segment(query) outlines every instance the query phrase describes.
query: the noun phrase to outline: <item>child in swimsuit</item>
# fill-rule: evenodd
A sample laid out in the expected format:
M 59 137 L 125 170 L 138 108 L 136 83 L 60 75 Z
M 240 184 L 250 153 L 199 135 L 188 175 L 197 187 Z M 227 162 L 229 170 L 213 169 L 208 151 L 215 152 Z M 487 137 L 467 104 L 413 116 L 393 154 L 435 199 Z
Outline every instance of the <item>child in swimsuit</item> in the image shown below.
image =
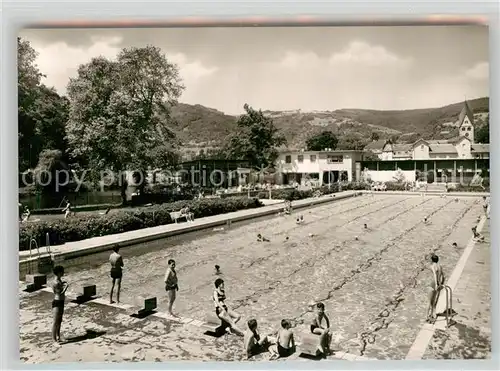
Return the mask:
M 226 325 L 238 335 L 243 336 L 243 331 L 239 329 L 235 324 L 240 320 L 241 316 L 237 313 L 230 310 L 225 303 L 226 297 L 224 287 L 224 280 L 219 278 L 215 280 L 215 288 L 212 299 L 214 300 L 216 314 L 219 319 L 221 319 L 223 327 L 226 327 Z
M 54 294 L 54 298 L 52 302 L 53 321 L 52 332 L 52 338 L 54 342 L 59 344 L 62 342 L 60 333 L 61 327 L 64 311 L 65 297 L 65 293 L 68 287 L 68 284 L 62 280 L 64 273 L 64 268 L 61 266 L 54 266 L 53 273 L 55 276 L 54 280 L 51 285 Z
M 431 264 L 430 269 L 432 273 L 432 277 L 429 282 L 429 290 L 428 294 L 429 304 L 427 314 L 427 322 L 431 322 L 435 320 L 436 316 L 435 312 L 440 290 L 441 290 L 445 280 L 444 274 L 441 266 L 439 263 L 439 257 L 433 253 L 431 256 Z
M 286 358 L 287 357 L 294 353 L 295 349 L 295 343 L 293 333 L 291 330 L 291 325 L 289 321 L 285 319 L 282 319 L 281 324 L 281 328 L 278 332 L 277 341 L 277 351 L 280 357 Z
M 173 309 L 173 304 L 176 298 L 176 293 L 179 289 L 177 275 L 175 269 L 175 261 L 171 258 L 168 262 L 168 266 L 167 270 L 165 274 L 165 289 L 167 293 L 169 298 L 169 302 L 168 311 L 171 316 L 177 317 L 173 314 L 172 307 Z
M 312 322 L 310 327 L 311 333 L 321 336 L 319 341 L 318 350 L 322 355 L 326 355 L 329 349 L 330 337 L 330 323 L 328 318 L 325 313 L 325 307 L 323 303 L 317 303 L 317 313 Z M 321 324 L 324 320 L 325 325 Z
M 123 260 L 119 252 L 119 246 L 114 246 L 111 254 L 109 258 L 109 262 L 111 266 L 110 275 L 112 279 L 112 287 L 110 293 L 110 303 L 114 303 L 113 298 L 113 294 L 116 283 L 117 286 L 116 296 L 117 298 L 117 303 L 120 303 L 120 297 L 122 274 L 122 269 L 124 265 Z
M 250 358 L 255 355 L 259 354 L 267 350 L 269 346 L 269 339 L 265 336 L 261 337 L 257 330 L 257 321 L 254 319 L 250 319 L 247 324 L 248 328 L 244 335 L 244 345 L 247 357 Z

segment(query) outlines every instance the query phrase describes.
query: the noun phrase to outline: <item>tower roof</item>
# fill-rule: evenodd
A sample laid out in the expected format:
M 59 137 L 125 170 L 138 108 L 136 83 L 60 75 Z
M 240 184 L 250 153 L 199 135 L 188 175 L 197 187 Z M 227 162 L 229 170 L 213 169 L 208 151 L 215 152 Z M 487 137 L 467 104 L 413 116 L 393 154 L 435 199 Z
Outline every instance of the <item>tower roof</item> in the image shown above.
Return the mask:
M 473 113 L 467 101 L 465 99 L 464 104 L 464 106 L 461 111 L 459 117 L 458 124 L 459 128 L 462 124 L 466 116 L 468 117 L 472 125 L 473 123 L 474 125 L 474 118 Z

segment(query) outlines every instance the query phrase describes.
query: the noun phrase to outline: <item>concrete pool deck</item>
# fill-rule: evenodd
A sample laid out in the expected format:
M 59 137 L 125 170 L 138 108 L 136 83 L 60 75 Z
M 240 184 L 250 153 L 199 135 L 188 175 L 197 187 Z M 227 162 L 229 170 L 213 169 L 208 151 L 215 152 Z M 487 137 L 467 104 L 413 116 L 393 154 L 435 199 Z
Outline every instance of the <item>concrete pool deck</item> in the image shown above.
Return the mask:
M 470 240 L 470 227 L 482 213 L 480 202 L 469 198 L 455 202 L 451 199 L 384 196 L 378 197 L 357 197 L 338 204 L 333 208 L 328 204 L 315 208 L 313 213 L 304 212 L 306 223 L 298 228 L 292 218 L 274 218 L 253 223 L 237 229 L 168 248 L 169 252 L 158 252 L 139 257 L 127 257 L 125 249 L 125 283 L 122 301 L 127 302 L 142 289 L 149 288 L 153 294 L 163 296 L 161 284 L 165 259 L 172 257 L 178 261 L 181 289 L 174 309 L 186 316 L 181 322 L 169 319 L 162 311 L 161 297 L 158 313 L 141 320 L 130 317 L 126 312 L 126 305 L 118 307 L 106 304 L 106 288 L 109 284 L 108 267 L 85 266 L 84 271 L 67 272 L 73 287 L 91 282 L 102 283 L 98 290 L 101 298 L 82 305 L 68 304 L 62 331 L 70 342 L 56 348 L 50 341 L 50 295 L 47 290 L 30 294 L 20 291 L 20 337 L 21 359 L 28 363 L 90 361 L 164 361 L 168 360 L 219 361 L 243 360 L 241 338 L 230 335 L 215 339 L 204 335 L 201 326 L 207 312 L 213 307 L 209 300 L 213 278 L 211 260 L 223 250 L 226 256 L 221 265 L 228 283 L 229 305 L 243 315 L 242 326 L 250 316 L 258 318 L 261 334 L 275 328 L 280 318 L 294 318 L 306 320 L 294 330 L 299 343 L 308 321 L 301 317 L 302 306 L 313 298 L 324 301 L 335 332 L 334 341 L 339 351 L 330 360 L 404 359 L 424 322 L 426 274 L 419 276 L 423 256 L 431 246 L 443 259 L 444 272 L 451 272 L 459 265 Z M 485 231 L 486 243 L 477 245 L 472 251 L 457 281 L 456 292 L 458 316 L 468 316 L 471 322 L 477 323 L 477 314 L 464 311 L 481 300 L 481 305 L 490 308 L 486 291 L 476 289 L 489 271 L 478 277 L 479 268 L 469 270 L 470 260 L 479 259 L 478 266 L 490 264 L 489 258 L 484 251 L 490 241 Z M 443 346 L 443 334 L 439 335 L 424 358 L 447 358 L 452 341 Z M 260 230 L 273 241 L 267 245 L 256 246 L 248 239 Z M 358 335 L 370 333 L 375 337 L 363 347 L 363 354 L 359 353 Z M 432 224 L 424 226 L 421 219 L 430 214 Z M 464 351 L 451 358 L 466 358 L 470 353 Z M 481 358 L 489 355 L 476 351 L 471 358 Z M 368 223 L 371 230 L 361 232 L 362 223 Z M 458 242 L 459 249 L 451 249 L 451 241 Z M 446 336 L 455 331 L 453 327 L 444 331 Z M 290 242 L 282 243 L 283 236 L 290 236 Z M 307 236 L 309 230 L 319 236 L 312 238 Z M 475 295 L 460 291 L 468 287 Z M 255 360 L 266 360 L 267 354 Z M 312 281 L 316 283 L 312 286 L 303 286 Z M 308 287 L 307 292 L 296 287 Z M 468 347 L 476 347 L 477 340 Z M 476 252 L 483 254 L 476 259 Z

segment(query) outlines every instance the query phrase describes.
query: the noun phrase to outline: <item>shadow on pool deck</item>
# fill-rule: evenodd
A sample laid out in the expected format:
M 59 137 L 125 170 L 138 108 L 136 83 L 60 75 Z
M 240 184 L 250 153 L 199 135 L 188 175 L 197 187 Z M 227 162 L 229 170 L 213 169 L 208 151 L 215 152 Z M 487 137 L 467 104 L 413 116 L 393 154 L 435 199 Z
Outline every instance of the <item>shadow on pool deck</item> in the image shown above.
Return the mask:
M 104 331 L 97 331 L 89 329 L 87 329 L 85 333 L 86 334 L 70 337 L 65 339 L 64 344 L 74 343 L 78 342 L 97 338 L 106 334 L 108 332 Z

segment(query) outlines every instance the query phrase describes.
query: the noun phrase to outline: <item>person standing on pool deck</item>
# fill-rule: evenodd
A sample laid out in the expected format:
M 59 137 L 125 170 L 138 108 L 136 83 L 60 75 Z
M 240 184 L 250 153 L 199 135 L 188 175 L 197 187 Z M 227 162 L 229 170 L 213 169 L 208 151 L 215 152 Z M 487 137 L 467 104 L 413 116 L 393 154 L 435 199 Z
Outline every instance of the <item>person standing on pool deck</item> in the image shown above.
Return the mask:
M 320 336 L 319 344 L 318 349 L 322 355 L 326 355 L 326 353 L 329 348 L 330 336 L 330 323 L 328 318 L 325 313 L 325 308 L 324 304 L 320 302 L 316 304 L 317 309 L 317 313 L 312 322 L 310 328 L 312 333 Z M 325 325 L 322 325 L 323 320 L 325 321 Z
M 222 320 L 223 324 L 225 321 L 237 335 L 243 336 L 244 335 L 243 331 L 239 329 L 235 324 L 240 320 L 241 316 L 239 314 L 228 309 L 227 305 L 225 303 L 226 298 L 224 286 L 224 280 L 220 278 L 217 278 L 214 283 L 215 287 L 212 298 L 214 302 L 217 317 Z
M 169 300 L 168 312 L 172 317 L 177 317 L 172 310 L 174 302 L 176 298 L 176 291 L 178 291 L 178 281 L 177 274 L 175 270 L 175 261 L 171 258 L 168 262 L 168 267 L 166 271 L 164 280 L 165 282 L 165 289 L 167 293 Z
M 51 285 L 54 294 L 54 298 L 52 302 L 53 321 L 52 330 L 52 338 L 55 343 L 59 344 L 62 342 L 60 333 L 64 310 L 65 298 L 65 293 L 68 287 L 68 284 L 62 280 L 64 273 L 64 268 L 61 266 L 55 266 L 53 270 L 55 277 Z
M 445 279 L 442 267 L 439 262 L 439 257 L 433 253 L 431 256 L 431 262 L 430 269 L 432 273 L 432 277 L 429 282 L 429 290 L 428 296 L 429 304 L 427 314 L 427 322 L 432 322 L 436 317 L 436 307 L 439 296 L 439 293 L 444 283 Z
M 114 246 L 111 254 L 109 258 L 109 262 L 111 266 L 110 275 L 112 279 L 112 285 L 110 293 L 110 304 L 114 303 L 113 300 L 113 294 L 116 283 L 117 286 L 116 296 L 117 298 L 117 303 L 120 303 L 120 296 L 122 275 L 123 275 L 122 269 L 124 265 L 123 260 L 119 252 L 119 246 Z

